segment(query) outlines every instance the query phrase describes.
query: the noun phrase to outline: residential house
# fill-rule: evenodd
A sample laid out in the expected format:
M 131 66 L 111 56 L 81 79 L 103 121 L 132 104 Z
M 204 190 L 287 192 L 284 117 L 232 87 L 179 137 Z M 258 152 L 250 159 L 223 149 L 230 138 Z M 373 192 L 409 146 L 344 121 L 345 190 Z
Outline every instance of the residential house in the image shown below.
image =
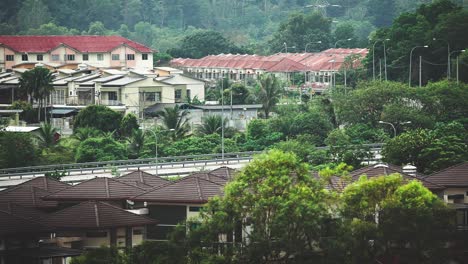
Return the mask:
M 463 230 L 468 230 L 468 161 L 460 164 L 452 166 L 440 171 L 434 173 L 424 178 L 433 182 L 445 186 L 445 189 L 441 192 L 439 194 L 444 200 L 447 203 L 457 211 L 457 219 L 456 221 L 459 228 Z
M 198 78 L 208 80 L 214 80 L 222 78 L 228 78 L 233 81 L 245 81 L 248 79 L 256 79 L 261 73 L 271 73 L 282 79 L 294 87 L 293 79 L 293 75 L 297 73 L 303 73 L 305 84 L 303 88 L 310 88 L 314 91 L 321 92 L 325 88 L 334 84 L 334 77 L 340 69 L 350 67 L 359 67 L 363 58 L 367 55 L 368 49 L 330 49 L 317 53 L 279 53 L 268 56 L 250 55 L 239 55 L 227 54 L 211 55 L 198 59 L 175 58 L 170 62 L 173 67 L 179 68 L 192 75 Z M 344 63 L 347 58 L 351 59 L 353 63 L 345 65 Z
M 153 65 L 153 50 L 141 44 L 119 36 L 0 36 L 0 72 L 3 70 L 11 70 L 16 68 L 29 69 L 33 68 L 36 64 L 40 63 L 50 68 L 62 67 L 65 65 L 70 69 L 77 68 L 78 65 L 83 64 L 98 68 L 141 68 L 152 69 Z

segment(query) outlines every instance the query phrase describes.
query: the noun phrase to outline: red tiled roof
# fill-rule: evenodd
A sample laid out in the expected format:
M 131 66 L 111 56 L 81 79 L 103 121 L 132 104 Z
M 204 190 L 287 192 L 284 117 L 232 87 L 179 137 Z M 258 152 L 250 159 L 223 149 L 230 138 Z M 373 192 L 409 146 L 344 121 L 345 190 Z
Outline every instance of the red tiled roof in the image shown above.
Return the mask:
M 239 55 L 227 54 L 211 55 L 198 59 L 192 59 L 176 58 L 171 60 L 171 64 L 176 67 L 212 68 L 240 69 L 245 70 L 254 69 L 272 72 L 290 72 L 313 71 L 335 71 L 340 69 L 346 57 L 350 55 L 357 54 L 363 59 L 369 51 L 366 49 L 331 49 L 318 53 L 279 53 L 268 56 L 250 55 Z M 356 64 L 361 64 L 358 60 Z
M 158 176 L 150 174 L 140 170 L 136 171 L 134 171 L 120 177 L 116 178 L 118 181 L 128 183 L 134 185 L 136 185 L 143 188 L 147 188 L 148 186 L 151 188 L 163 185 L 164 184 L 168 183 L 168 180 L 162 178 Z
M 155 188 L 132 198 L 129 200 L 140 201 L 148 201 L 170 203 L 177 203 L 200 204 L 206 203 L 211 197 L 223 195 L 223 185 L 197 177 L 191 177 L 189 176 L 160 187 Z
M 43 198 L 45 200 L 65 200 L 72 201 L 95 200 L 124 200 L 144 192 L 144 189 L 133 185 L 110 178 L 104 177 L 99 178 L 94 178 L 90 180 L 82 182 L 64 190 L 54 193 Z
M 138 51 L 150 53 L 151 49 L 143 45 L 120 36 L 0 36 L 0 44 L 3 44 L 17 52 L 45 53 L 63 44 L 68 46 L 83 53 L 108 52 L 122 45 L 125 45 Z
M 65 229 L 83 229 L 106 228 L 128 226 L 140 226 L 150 224 L 156 224 L 156 220 L 140 215 L 135 214 L 104 202 L 94 201 L 88 201 L 79 204 L 48 215 L 40 219 L 40 222 L 60 230 Z
M 443 185 L 447 187 L 468 187 L 468 161 L 460 164 L 455 165 L 434 173 L 425 178 L 426 179 L 438 184 Z
M 0 193 L 0 202 L 13 202 L 18 204 L 24 207 L 53 207 L 57 206 L 57 202 L 53 201 L 45 201 L 41 199 L 46 196 L 52 194 L 43 189 L 33 186 L 27 186 L 19 185 L 19 186 L 5 190 Z
M 188 176 L 186 177 L 195 177 L 213 182 L 224 186 L 228 181 L 228 179 L 223 177 L 219 176 L 209 173 L 195 173 Z
M 411 180 L 417 180 L 421 182 L 425 187 L 432 190 L 436 190 L 445 189 L 445 187 L 425 178 L 414 176 L 404 173 L 400 167 L 395 165 L 379 164 L 377 165 L 371 165 L 357 170 L 350 173 L 352 181 L 357 181 L 362 175 L 366 175 L 368 178 L 372 178 L 376 177 L 389 175 L 395 173 L 402 175 L 403 179 L 410 181 Z

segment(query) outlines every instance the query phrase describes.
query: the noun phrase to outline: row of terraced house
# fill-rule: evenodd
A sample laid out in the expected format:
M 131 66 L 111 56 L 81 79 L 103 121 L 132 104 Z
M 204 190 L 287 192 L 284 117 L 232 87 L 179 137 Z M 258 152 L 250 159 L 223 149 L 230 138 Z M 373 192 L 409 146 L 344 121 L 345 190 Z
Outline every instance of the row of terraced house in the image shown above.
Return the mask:
M 227 167 L 223 167 L 210 171 L 200 172 L 172 181 L 139 170 L 119 177 L 108 177 L 95 178 L 73 185 L 43 177 L 34 178 L 23 183 L 0 192 L 0 263 L 68 263 L 71 257 L 79 255 L 85 250 L 103 246 L 114 246 L 120 248 L 132 247 L 146 240 L 167 240 L 167 235 L 178 224 L 189 218 L 197 219 L 200 211 L 210 198 L 223 195 L 223 187 L 235 177 L 236 171 Z M 407 181 L 418 180 L 456 210 L 456 219 L 460 232 L 468 231 L 468 163 L 463 163 L 446 169 L 428 176 L 405 170 L 398 166 L 387 164 L 372 165 L 351 172 L 350 178 L 356 182 L 363 174 L 370 178 L 398 173 Z M 342 191 L 347 184 L 337 177 L 332 177 L 327 188 Z M 452 241 L 452 251 L 461 256 L 466 245 Z M 231 241 L 242 239 L 244 234 L 233 234 L 232 238 L 223 237 Z M 310 177 L 318 177 L 314 172 Z

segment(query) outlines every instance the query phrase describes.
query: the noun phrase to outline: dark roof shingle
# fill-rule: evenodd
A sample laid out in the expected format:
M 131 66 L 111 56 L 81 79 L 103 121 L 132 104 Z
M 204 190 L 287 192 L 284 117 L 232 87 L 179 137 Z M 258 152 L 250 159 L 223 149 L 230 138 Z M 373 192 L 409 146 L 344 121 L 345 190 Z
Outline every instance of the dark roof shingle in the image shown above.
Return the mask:
M 204 179 L 197 177 L 191 177 L 189 176 L 157 188 L 155 188 L 132 198 L 129 200 L 140 201 L 147 201 L 171 203 L 177 203 L 200 204 L 206 203 L 211 197 L 223 195 L 223 185 Z
M 95 200 L 122 200 L 142 193 L 145 189 L 123 182 L 111 178 L 103 177 L 101 178 L 95 178 L 80 183 L 64 190 L 54 193 L 43 198 L 45 200 L 65 200 L 72 201 Z
M 153 175 L 140 170 L 137 171 L 134 171 L 120 177 L 116 178 L 118 181 L 127 183 L 138 186 L 139 183 L 143 183 L 144 185 L 154 187 L 160 186 L 165 184 L 169 181 L 158 176 Z M 145 187 L 140 185 L 139 187 Z
M 468 187 L 468 161 L 460 164 L 455 165 L 434 173 L 425 178 L 426 179 L 438 184 L 443 185 L 447 187 Z
M 140 215 L 135 214 L 104 202 L 96 201 L 87 201 L 79 204 L 48 215 L 40 220 L 43 223 L 60 230 L 67 229 L 83 229 L 106 228 L 128 226 L 138 226 L 150 224 L 156 224 L 156 220 Z
M 10 188 L 1 192 L 0 193 L 0 202 L 13 202 L 18 204 L 24 207 L 53 207 L 57 206 L 57 202 L 53 201 L 46 201 L 42 199 L 44 197 L 51 194 L 51 193 L 43 189 L 33 186 L 27 186 L 19 185 L 16 187 Z

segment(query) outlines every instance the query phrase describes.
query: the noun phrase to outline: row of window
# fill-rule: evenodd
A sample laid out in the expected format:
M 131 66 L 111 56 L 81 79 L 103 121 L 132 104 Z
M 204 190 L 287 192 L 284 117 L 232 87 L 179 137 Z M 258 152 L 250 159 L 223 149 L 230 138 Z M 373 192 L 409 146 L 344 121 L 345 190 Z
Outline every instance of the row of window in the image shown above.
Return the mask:
M 65 54 L 64 57 L 64 61 L 74 61 L 75 59 L 75 54 Z M 51 61 L 59 61 L 60 59 L 60 55 L 56 54 L 52 54 L 51 57 Z M 29 58 L 28 54 L 23 54 L 21 55 L 22 61 L 27 61 L 30 59 Z M 120 54 L 112 54 L 112 60 L 120 60 Z M 127 60 L 135 60 L 135 54 L 127 54 Z M 14 61 L 14 55 L 6 55 L 6 61 Z M 89 59 L 89 54 L 82 54 L 82 60 L 84 61 L 88 61 Z M 97 54 L 97 60 L 99 61 L 103 61 L 104 59 L 104 54 Z M 43 56 L 42 54 L 38 54 L 37 56 L 36 54 L 36 61 L 43 61 Z M 142 60 L 148 60 L 148 54 L 142 54 Z

